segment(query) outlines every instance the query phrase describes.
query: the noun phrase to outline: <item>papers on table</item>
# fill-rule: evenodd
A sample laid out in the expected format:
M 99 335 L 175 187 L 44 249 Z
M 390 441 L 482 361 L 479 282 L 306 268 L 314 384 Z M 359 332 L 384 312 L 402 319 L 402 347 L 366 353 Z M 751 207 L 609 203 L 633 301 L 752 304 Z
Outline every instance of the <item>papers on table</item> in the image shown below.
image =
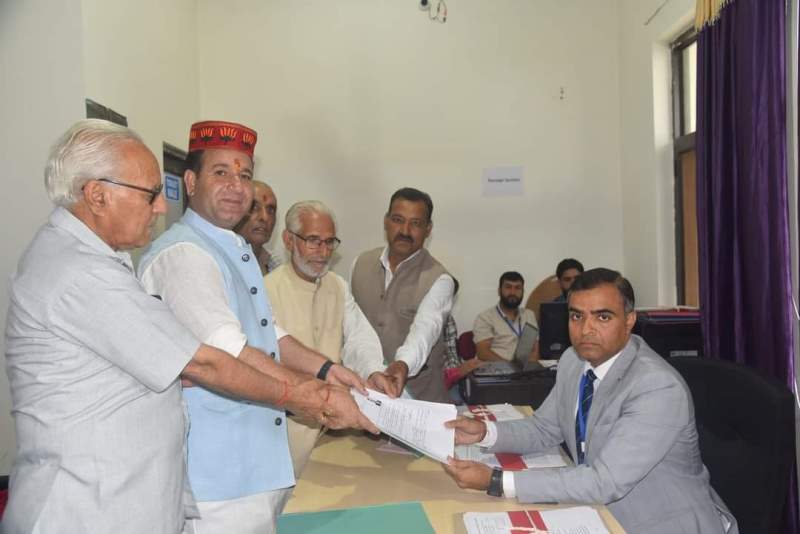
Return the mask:
M 558 446 L 542 453 L 523 455 L 508 453 L 499 453 L 495 454 L 484 452 L 482 448 L 475 445 L 464 446 L 460 445 L 455 447 L 456 458 L 480 462 L 494 468 L 499 468 L 510 471 L 517 471 L 538 468 L 554 468 L 563 467 L 567 465 L 562 456 Z
M 445 428 L 444 423 L 456 418 L 457 412 L 454 405 L 400 398 L 393 399 L 379 392 L 369 389 L 367 398 L 356 391 L 352 393 L 360 411 L 384 433 L 440 462 L 447 462 L 448 456 L 454 456 L 454 430 Z
M 460 445 L 455 447 L 456 458 L 480 462 L 494 468 L 500 468 L 510 471 L 517 471 L 535 468 L 555 468 L 567 466 L 558 446 L 546 451 L 533 454 L 523 455 L 511 453 L 487 453 L 480 447 L 476 445 Z M 523 415 L 515 408 L 508 404 L 495 404 L 493 405 L 471 405 L 467 407 L 468 411 L 465 415 L 470 415 L 476 419 L 493 421 L 495 422 L 522 419 Z
M 514 420 L 523 418 L 523 414 L 513 406 L 509 404 L 493 404 L 489 405 L 467 405 L 467 411 L 463 415 L 471 416 L 478 420 L 501 421 Z
M 608 531 L 596 510 L 587 506 L 580 506 L 546 511 L 526 510 L 491 513 L 465 513 L 463 519 L 468 534 L 496 534 L 545 532 L 549 534 L 608 534 Z

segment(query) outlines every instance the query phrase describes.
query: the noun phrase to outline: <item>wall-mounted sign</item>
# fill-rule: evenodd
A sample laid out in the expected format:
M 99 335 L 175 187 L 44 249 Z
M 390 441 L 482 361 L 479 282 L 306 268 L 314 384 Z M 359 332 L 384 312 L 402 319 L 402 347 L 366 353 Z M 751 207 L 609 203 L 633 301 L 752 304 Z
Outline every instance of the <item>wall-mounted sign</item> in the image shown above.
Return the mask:
M 181 190 L 180 185 L 180 178 L 174 175 L 169 174 L 165 174 L 165 185 L 164 190 L 167 200 L 174 202 L 180 202 L 180 194 Z
M 508 166 L 506 167 L 495 167 L 483 169 L 482 176 L 482 188 L 483 196 L 519 196 L 523 195 L 523 166 Z

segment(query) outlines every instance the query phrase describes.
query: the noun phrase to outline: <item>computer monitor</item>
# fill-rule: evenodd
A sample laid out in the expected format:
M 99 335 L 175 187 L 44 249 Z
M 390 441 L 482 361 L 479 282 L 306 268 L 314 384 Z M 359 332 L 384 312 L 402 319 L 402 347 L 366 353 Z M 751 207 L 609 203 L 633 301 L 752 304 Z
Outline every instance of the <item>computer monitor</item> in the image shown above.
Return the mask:
M 568 321 L 568 306 L 566 302 L 545 302 L 540 305 L 539 342 L 539 351 L 542 359 L 557 359 L 571 344 L 569 336 Z

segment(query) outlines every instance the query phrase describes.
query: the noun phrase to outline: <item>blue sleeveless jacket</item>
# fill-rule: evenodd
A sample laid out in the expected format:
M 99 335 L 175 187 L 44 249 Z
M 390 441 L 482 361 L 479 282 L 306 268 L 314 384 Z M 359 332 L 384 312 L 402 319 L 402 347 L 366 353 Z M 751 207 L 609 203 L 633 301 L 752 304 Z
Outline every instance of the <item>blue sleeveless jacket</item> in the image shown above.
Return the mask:
M 285 411 L 228 398 L 199 387 L 183 389 L 190 420 L 188 439 L 188 473 L 193 492 L 197 501 L 212 501 L 227 500 L 292 486 L 295 482 L 287 437 Z M 158 253 L 178 243 L 186 242 L 196 244 L 214 258 L 222 274 L 226 294 L 230 307 L 240 322 L 248 345 L 280 359 L 271 311 L 259 266 L 251 247 L 242 240 L 240 246 L 232 237 L 229 231 L 216 227 L 188 208 L 186 213 L 151 245 L 141 259 L 140 272 L 144 270 Z

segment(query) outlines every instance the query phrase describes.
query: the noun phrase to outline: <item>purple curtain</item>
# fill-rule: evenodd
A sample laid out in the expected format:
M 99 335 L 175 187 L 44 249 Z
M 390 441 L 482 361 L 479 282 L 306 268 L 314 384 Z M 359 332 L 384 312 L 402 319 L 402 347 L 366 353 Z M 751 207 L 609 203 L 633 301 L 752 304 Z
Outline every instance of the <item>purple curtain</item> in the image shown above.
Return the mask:
M 700 274 L 700 294 L 704 348 L 707 355 L 742 363 L 776 377 L 794 391 L 793 319 L 787 194 L 786 131 L 785 0 L 736 0 L 723 9 L 720 20 L 700 33 L 698 38 L 697 205 Z M 794 472 L 789 490 L 785 532 L 797 532 L 796 486 Z

